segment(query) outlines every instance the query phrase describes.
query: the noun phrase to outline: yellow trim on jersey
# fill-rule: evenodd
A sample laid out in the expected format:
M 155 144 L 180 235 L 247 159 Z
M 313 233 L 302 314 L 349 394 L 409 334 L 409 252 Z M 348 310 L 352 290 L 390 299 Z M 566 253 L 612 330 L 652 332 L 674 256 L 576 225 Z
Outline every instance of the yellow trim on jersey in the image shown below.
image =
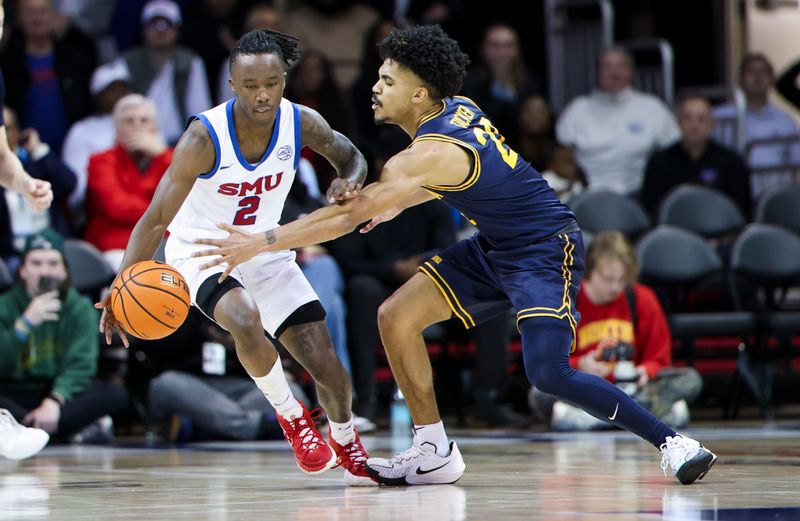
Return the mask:
M 564 254 L 564 258 L 561 269 L 564 280 L 564 289 L 561 307 L 557 309 L 548 307 L 536 307 L 523 309 L 517 313 L 517 318 L 516 322 L 518 330 L 520 321 L 526 318 L 541 316 L 555 318 L 560 320 L 567 318 L 569 324 L 573 334 L 573 339 L 571 351 L 575 350 L 577 336 L 576 335 L 577 322 L 572 314 L 572 306 L 571 299 L 569 295 L 569 287 L 571 283 L 571 271 L 569 268 L 573 261 L 574 244 L 571 243 L 567 234 L 561 236 L 565 239 Z
M 480 108 L 476 102 L 470 98 L 466 96 L 460 95 L 456 95 L 452 97 L 455 99 L 462 99 L 467 101 L 480 110 Z
M 424 134 L 416 138 L 412 141 L 412 145 L 417 142 L 429 140 L 445 142 L 455 144 L 470 151 L 473 155 L 475 160 L 472 171 L 463 182 L 458 185 L 431 185 L 423 186 L 423 188 L 441 191 L 462 191 L 474 185 L 479 180 L 481 168 L 480 156 L 477 150 L 470 144 L 456 138 L 447 135 L 430 133 L 431 134 Z
M 441 108 L 433 113 L 426 116 L 419 121 L 417 128 L 418 129 L 424 124 L 438 116 L 442 114 L 446 108 L 446 104 L 444 100 L 442 100 L 441 103 L 442 104 Z
M 441 292 L 454 314 L 459 318 L 467 329 L 476 326 L 475 321 L 467 311 L 462 306 L 455 293 L 447 282 L 430 262 L 427 261 L 422 265 L 417 268 L 427 275 L 431 279 Z

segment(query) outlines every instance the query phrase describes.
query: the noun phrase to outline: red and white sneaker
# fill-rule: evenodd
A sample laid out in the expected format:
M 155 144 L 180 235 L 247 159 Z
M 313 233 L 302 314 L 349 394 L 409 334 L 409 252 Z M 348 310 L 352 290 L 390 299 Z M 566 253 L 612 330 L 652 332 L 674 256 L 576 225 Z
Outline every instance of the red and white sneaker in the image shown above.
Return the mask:
M 286 439 L 292 447 L 299 468 L 304 472 L 310 474 L 319 474 L 335 466 L 337 460 L 337 456 L 318 431 L 313 421 L 312 415 L 301 402 L 303 414 L 298 417 L 287 419 L 277 415 L 280 424 L 283 430 Z
M 356 431 L 354 440 L 348 444 L 343 446 L 336 442 L 333 437 L 329 437 L 329 444 L 333 449 L 337 456 L 336 465 L 340 466 L 344 469 L 345 475 L 344 481 L 349 486 L 363 487 L 364 486 L 377 486 L 378 482 L 373 479 L 366 470 L 365 465 L 367 459 L 369 455 L 362 445 L 357 431 Z

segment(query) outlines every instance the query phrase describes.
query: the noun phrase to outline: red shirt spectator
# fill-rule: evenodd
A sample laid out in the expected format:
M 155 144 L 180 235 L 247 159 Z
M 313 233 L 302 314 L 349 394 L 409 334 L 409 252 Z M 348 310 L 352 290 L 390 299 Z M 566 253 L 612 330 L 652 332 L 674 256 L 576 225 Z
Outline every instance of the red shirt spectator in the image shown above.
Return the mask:
M 653 378 L 661 369 L 672 365 L 671 346 L 671 336 L 664 313 L 654 292 L 646 286 L 636 283 L 633 287 L 637 321 L 637 326 L 635 331 L 627 293 L 623 291 L 613 301 L 603 304 L 594 304 L 584 289 L 579 293 L 577 307 L 581 314 L 581 319 L 577 332 L 576 348 L 569 359 L 573 367 L 578 367 L 578 359 L 594 352 L 598 347 L 598 343 L 607 343 L 610 339 L 627 343 L 634 346 L 633 362 L 637 366 L 643 366 L 646 370 L 649 378 Z
M 86 240 L 92 243 L 102 251 L 124 250 L 133 228 L 148 207 L 156 188 L 172 159 L 172 149 L 166 146 L 159 132 L 155 117 L 155 107 L 151 101 L 137 93 L 121 98 L 114 109 L 117 145 L 112 149 L 92 156 L 89 162 L 87 199 L 88 203 Z M 109 256 L 109 260 L 116 266 L 118 259 Z

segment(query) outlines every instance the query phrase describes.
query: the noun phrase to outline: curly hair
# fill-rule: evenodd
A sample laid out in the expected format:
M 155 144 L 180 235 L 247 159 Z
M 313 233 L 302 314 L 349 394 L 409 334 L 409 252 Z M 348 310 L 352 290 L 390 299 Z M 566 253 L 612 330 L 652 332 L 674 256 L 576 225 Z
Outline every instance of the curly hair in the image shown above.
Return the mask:
M 457 94 L 466 75 L 466 67 L 470 60 L 459 48 L 457 42 L 446 35 L 439 25 L 433 25 L 394 29 L 379 45 L 379 53 L 382 60 L 389 59 L 408 69 L 425 82 L 431 92 L 433 98 L 440 99 Z
M 232 50 L 230 57 L 230 68 L 231 71 L 239 56 L 245 55 L 268 54 L 275 54 L 280 57 L 283 62 L 286 69 L 290 69 L 298 62 L 302 52 L 298 49 L 299 39 L 293 36 L 275 31 L 263 29 L 251 31 L 240 38 Z

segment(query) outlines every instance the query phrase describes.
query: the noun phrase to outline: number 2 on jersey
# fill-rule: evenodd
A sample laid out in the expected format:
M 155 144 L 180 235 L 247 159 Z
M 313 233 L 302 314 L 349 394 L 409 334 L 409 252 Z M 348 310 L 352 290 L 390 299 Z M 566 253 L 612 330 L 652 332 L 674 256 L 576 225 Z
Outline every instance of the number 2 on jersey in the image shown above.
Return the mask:
M 249 196 L 242 198 L 239 202 L 240 209 L 236 212 L 233 222 L 234 225 L 251 225 L 256 223 L 256 215 L 261 199 L 257 196 Z
M 504 161 L 513 169 L 518 161 L 518 154 L 509 147 L 504 144 L 505 138 L 498 133 L 497 129 L 493 127 L 489 119 L 485 117 L 481 117 L 479 124 L 482 128 L 474 127 L 474 133 L 476 138 L 481 145 L 487 145 L 487 137 L 492 140 Z

